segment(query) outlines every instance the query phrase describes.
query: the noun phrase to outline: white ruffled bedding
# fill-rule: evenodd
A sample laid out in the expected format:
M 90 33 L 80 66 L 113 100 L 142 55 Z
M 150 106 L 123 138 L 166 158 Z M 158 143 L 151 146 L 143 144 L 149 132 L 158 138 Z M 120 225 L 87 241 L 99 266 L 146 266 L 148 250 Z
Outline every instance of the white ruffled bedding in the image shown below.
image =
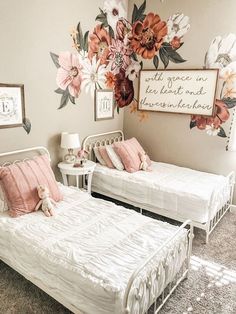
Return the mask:
M 194 170 L 169 164 L 152 161 L 151 172 L 140 171 L 133 173 L 129 173 L 125 171 L 120 171 L 97 164 L 93 175 L 92 186 L 92 190 L 102 194 L 109 195 L 115 198 L 120 197 L 128 201 L 135 202 L 140 208 L 147 206 L 151 208 L 160 208 L 165 210 L 184 219 L 190 219 L 197 222 L 204 223 L 208 220 L 209 208 L 211 212 L 210 216 L 213 218 L 216 212 L 229 200 L 230 192 L 230 188 L 229 181 L 227 177 Z
M 0 213 L 0 259 L 16 267 L 22 274 L 36 278 L 55 291 L 57 295 L 83 312 L 90 314 L 115 314 L 122 313 L 122 305 L 124 292 L 128 281 L 133 272 L 153 251 L 157 249 L 170 237 L 175 233 L 178 228 L 169 224 L 152 219 L 106 201 L 93 198 L 86 193 L 67 187 L 61 187 L 65 198 L 57 207 L 55 216 L 51 218 L 45 217 L 41 211 L 16 218 L 9 218 L 6 213 Z M 168 263 L 168 268 L 163 271 L 155 285 L 154 294 L 160 294 L 167 283 L 171 281 L 181 266 L 185 257 L 187 246 L 186 231 L 182 230 L 179 236 L 157 256 L 154 262 L 162 268 Z M 131 298 L 131 309 L 137 308 L 137 302 L 135 298 Z M 140 276 L 145 277 L 148 266 Z M 167 253 L 171 251 L 171 258 L 166 259 Z

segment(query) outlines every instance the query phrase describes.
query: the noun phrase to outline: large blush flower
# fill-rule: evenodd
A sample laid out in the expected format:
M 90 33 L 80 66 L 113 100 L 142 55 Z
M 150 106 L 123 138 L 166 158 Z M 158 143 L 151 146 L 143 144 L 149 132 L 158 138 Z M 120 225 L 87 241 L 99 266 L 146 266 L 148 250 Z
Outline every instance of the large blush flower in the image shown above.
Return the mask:
M 229 35 L 223 37 L 219 36 L 216 37 L 212 42 L 206 54 L 205 59 L 205 64 L 206 68 L 217 68 L 221 69 L 225 67 L 231 63 L 231 62 L 236 61 L 236 35 L 234 34 L 227 34 Z
M 95 54 L 99 60 L 100 58 L 100 63 L 103 64 L 107 64 L 108 62 L 109 48 L 110 43 L 111 45 L 111 38 L 108 33 L 102 26 L 103 25 L 97 25 L 94 29 L 92 34 L 90 34 L 89 39 L 89 51 L 88 55 L 90 59 L 90 61 Z
M 81 89 L 85 88 L 87 94 L 90 90 L 91 96 L 94 96 L 94 93 L 95 89 L 100 88 L 105 88 L 105 74 L 106 72 L 105 65 L 100 65 L 100 60 L 96 61 L 96 56 L 94 56 L 91 61 L 87 58 L 83 63 L 82 76 L 82 80 Z
M 119 19 L 124 17 L 125 19 L 127 16 L 127 9 L 125 6 L 124 1 L 116 0 L 105 0 L 103 8 L 104 12 L 106 12 L 107 16 L 107 21 L 114 31 L 115 33 L 116 31 L 116 25 Z
M 123 69 L 125 70 L 131 62 L 130 57 L 132 53 L 132 50 L 127 46 L 125 46 L 123 42 L 117 39 L 116 40 L 112 39 L 112 44 L 110 47 L 110 51 L 109 58 L 111 61 L 111 71 L 115 74 L 116 74 L 121 70 L 119 69 Z
M 118 107 L 122 108 L 123 107 L 127 106 L 133 101 L 134 93 L 133 82 L 129 80 L 129 79 L 125 77 L 125 73 L 122 69 L 116 76 L 115 86 L 114 90 L 115 92 L 115 99 L 117 103 Z
M 163 38 L 167 33 L 167 29 L 166 22 L 162 21 L 159 16 L 153 13 L 149 13 L 145 18 L 143 22 L 139 21 L 136 21 L 133 26 L 132 29 L 131 46 L 136 53 L 141 56 L 145 59 L 149 59 L 153 58 L 156 53 L 160 48 L 163 42 Z
M 78 56 L 73 54 L 70 52 L 63 52 L 59 54 L 58 63 L 59 61 L 60 68 L 58 68 L 56 80 L 57 84 L 62 90 L 66 90 L 68 88 L 69 92 L 73 97 L 77 98 L 79 95 L 81 88 L 81 80 L 82 82 L 81 73 L 81 67 Z
M 182 37 L 187 33 L 190 27 L 189 21 L 189 17 L 184 15 L 185 14 L 177 13 L 168 18 L 167 23 L 168 32 L 164 40 L 167 42 L 171 42 L 174 38 L 175 37 L 180 39 Z

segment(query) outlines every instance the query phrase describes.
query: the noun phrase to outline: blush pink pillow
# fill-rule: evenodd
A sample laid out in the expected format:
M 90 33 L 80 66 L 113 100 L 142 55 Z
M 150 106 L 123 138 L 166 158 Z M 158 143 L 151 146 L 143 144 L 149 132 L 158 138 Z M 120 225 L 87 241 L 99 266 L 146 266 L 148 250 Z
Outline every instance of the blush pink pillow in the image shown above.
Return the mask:
M 121 159 L 126 171 L 130 172 L 130 173 L 138 171 L 140 168 L 141 161 L 140 159 L 140 155 L 144 154 L 145 152 L 141 145 L 139 143 L 136 138 L 132 138 L 121 142 L 116 142 L 113 144 L 116 152 L 119 156 Z M 150 167 L 151 163 L 151 162 L 149 157 L 147 155 L 147 162 Z
M 63 199 L 62 195 L 59 190 L 54 174 L 50 166 L 50 163 L 47 155 L 42 155 L 36 157 L 31 160 L 28 160 L 10 165 L 8 166 L 0 167 L 0 177 L 1 183 L 5 193 L 8 202 L 9 208 L 9 214 L 13 217 L 15 217 L 32 212 L 33 212 L 36 206 L 40 199 L 37 192 L 37 185 L 43 185 L 47 186 L 50 192 L 50 197 L 56 201 L 59 201 Z
M 107 167 L 111 168 L 115 168 L 108 154 L 105 146 L 100 146 L 102 147 L 98 147 L 98 149 L 100 153 L 100 154 L 105 162 Z

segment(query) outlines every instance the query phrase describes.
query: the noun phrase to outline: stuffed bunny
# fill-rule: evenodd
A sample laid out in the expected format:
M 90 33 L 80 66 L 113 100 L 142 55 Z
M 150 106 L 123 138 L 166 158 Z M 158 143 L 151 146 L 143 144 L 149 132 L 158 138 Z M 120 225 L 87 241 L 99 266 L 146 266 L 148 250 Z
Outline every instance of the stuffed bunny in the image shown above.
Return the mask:
M 141 162 L 140 166 L 140 170 L 148 171 L 150 170 L 149 167 L 147 160 L 147 154 L 145 153 L 141 153 L 143 154 L 139 154 L 139 155 Z
M 49 191 L 47 187 L 45 186 L 39 185 L 37 188 L 39 199 L 40 197 L 40 200 L 36 206 L 35 209 L 36 212 L 40 207 L 42 204 L 42 210 L 47 217 L 53 216 L 54 212 L 53 211 L 55 205 L 56 207 L 56 202 L 52 199 L 49 196 Z

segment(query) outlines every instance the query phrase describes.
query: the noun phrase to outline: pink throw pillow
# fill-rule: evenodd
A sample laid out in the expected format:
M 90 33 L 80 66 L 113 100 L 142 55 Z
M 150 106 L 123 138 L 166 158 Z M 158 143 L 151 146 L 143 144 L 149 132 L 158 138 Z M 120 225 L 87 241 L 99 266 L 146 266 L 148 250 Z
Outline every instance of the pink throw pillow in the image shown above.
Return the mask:
M 0 167 L 0 179 L 8 202 L 9 208 L 9 214 L 13 217 L 15 217 L 32 212 L 33 212 L 36 206 L 40 199 L 37 192 L 37 185 L 43 185 L 47 186 L 50 192 L 50 197 L 56 201 L 59 201 L 63 199 L 62 195 L 59 190 L 54 174 L 51 168 L 49 160 L 47 155 L 42 155 L 36 157 L 31 160 L 27 160 L 4 167 Z
M 118 142 L 114 143 L 114 149 L 121 159 L 126 171 L 130 172 L 130 173 L 138 171 L 140 168 L 141 161 L 140 159 L 140 155 L 144 154 L 145 152 L 141 145 L 139 143 L 136 138 L 132 138 L 121 142 Z M 147 155 L 147 162 L 150 167 L 151 163 L 151 162 L 149 157 Z
M 98 147 L 100 154 L 105 162 L 107 167 L 111 168 L 115 168 L 108 154 L 105 146 L 100 146 L 102 147 Z

